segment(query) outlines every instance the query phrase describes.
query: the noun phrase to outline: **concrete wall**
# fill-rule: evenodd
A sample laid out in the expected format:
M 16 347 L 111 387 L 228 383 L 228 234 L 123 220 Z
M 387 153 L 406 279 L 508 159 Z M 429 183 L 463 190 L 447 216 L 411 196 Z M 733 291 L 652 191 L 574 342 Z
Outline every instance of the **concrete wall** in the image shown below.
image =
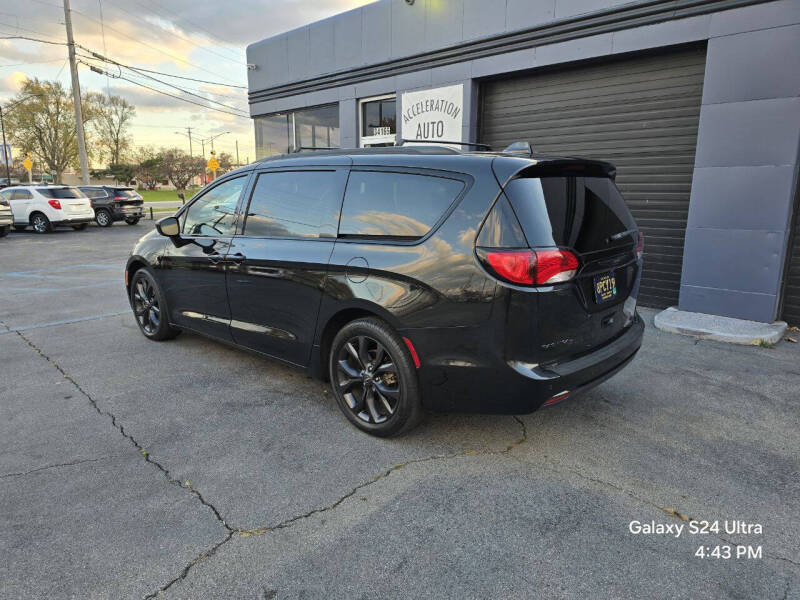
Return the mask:
M 357 99 L 457 83 L 464 84 L 464 113 L 463 142 L 476 140 L 479 79 L 538 67 L 695 42 L 708 41 L 704 92 L 685 250 L 680 300 L 681 309 L 763 321 L 774 321 L 778 308 L 800 149 L 800 8 L 800 0 L 781 0 L 748 6 L 638 26 L 459 62 L 251 104 L 252 116 L 339 101 L 342 146 L 357 146 Z M 412 7 L 403 0 L 383 0 L 248 46 L 248 61 L 259 67 L 248 74 L 251 92 L 438 50 L 446 46 L 578 17 L 589 19 L 598 11 L 624 4 L 615 0 L 416 0 Z M 401 119 L 398 113 L 398 135 L 402 138 Z

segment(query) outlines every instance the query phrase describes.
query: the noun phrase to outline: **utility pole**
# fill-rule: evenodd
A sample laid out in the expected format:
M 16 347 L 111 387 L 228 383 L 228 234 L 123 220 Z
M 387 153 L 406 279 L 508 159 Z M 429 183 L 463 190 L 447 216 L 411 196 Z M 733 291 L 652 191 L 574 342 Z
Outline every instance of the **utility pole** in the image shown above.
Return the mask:
M 63 0 L 67 38 L 74 108 L 76 124 L 78 149 L 80 162 L 82 183 L 85 185 L 89 185 L 89 179 L 88 162 L 85 143 L 84 129 L 82 116 L 81 97 L 76 59 L 75 46 L 73 35 L 69 0 Z
M 5 165 L 6 177 L 6 182 L 9 186 L 11 185 L 10 172 L 10 165 L 9 167 L 10 158 L 6 141 L 4 125 L 2 109 L 2 106 L 0 106 L 0 128 L 2 128 L 2 142 L 3 146 L 2 148 Z
M 237 169 L 240 165 L 239 158 L 238 139 L 235 140 L 236 156 L 236 163 Z
M 192 158 L 192 142 L 191 127 L 187 127 L 189 142 L 190 158 Z

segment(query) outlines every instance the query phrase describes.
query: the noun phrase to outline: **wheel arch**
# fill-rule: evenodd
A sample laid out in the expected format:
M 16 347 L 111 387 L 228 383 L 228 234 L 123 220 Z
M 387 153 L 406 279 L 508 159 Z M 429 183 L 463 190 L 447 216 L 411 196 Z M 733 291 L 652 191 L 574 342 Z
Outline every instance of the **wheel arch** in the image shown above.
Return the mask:
M 388 311 L 377 305 L 359 304 L 341 308 L 327 317 L 324 324 L 320 327 L 318 341 L 312 353 L 311 373 L 316 379 L 329 380 L 327 364 L 332 343 L 338 331 L 348 323 L 358 319 L 376 317 L 387 323 L 397 330 L 397 320 Z
M 132 280 L 135 273 L 141 269 L 150 266 L 148 262 L 143 258 L 139 256 L 133 256 L 128 261 L 125 271 L 125 284 L 128 295 L 130 295 L 130 283 Z

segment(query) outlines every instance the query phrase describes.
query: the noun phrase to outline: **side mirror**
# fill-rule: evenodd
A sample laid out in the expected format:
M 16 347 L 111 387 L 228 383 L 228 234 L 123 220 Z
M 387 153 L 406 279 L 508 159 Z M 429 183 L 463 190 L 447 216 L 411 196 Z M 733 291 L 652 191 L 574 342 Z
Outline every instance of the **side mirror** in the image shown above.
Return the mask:
M 161 219 L 156 222 L 155 226 L 160 235 L 172 238 L 178 237 L 180 234 L 180 224 L 177 218 L 173 216 L 169 216 Z

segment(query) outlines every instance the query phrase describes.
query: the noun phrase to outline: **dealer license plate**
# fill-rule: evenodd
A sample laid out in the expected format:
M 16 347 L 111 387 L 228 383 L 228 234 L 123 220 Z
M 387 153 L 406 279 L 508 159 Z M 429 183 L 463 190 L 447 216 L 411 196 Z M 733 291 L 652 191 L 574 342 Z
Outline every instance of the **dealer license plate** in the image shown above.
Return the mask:
M 593 280 L 595 301 L 599 304 L 607 302 L 615 298 L 617 294 L 616 278 L 613 273 L 603 275 L 595 276 Z

